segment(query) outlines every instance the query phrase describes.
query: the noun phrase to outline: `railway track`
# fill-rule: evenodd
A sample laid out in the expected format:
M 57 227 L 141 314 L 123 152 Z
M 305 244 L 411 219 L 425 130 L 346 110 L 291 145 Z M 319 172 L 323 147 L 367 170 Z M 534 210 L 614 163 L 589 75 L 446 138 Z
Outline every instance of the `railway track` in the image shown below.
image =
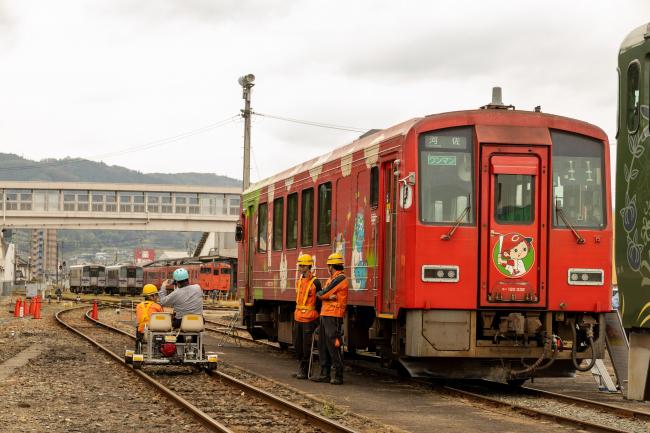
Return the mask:
M 123 364 L 142 379 L 194 416 L 211 430 L 221 432 L 233 432 L 248 431 L 260 427 L 279 432 L 355 432 L 357 431 L 312 411 L 219 371 L 202 373 L 197 373 L 190 367 L 153 367 L 142 370 L 134 370 L 124 364 L 123 357 L 124 347 L 133 347 L 134 337 L 128 333 L 100 322 L 92 321 L 87 313 L 83 317 L 78 311 L 88 307 L 83 306 L 57 313 L 56 318 L 63 326 L 85 338 L 105 352 L 116 361 Z
M 452 385 L 433 385 L 444 392 L 473 400 L 489 406 L 510 410 L 533 417 L 543 419 L 565 426 L 593 432 L 650 432 L 650 413 L 645 412 L 619 406 L 528 387 L 514 388 L 501 383 L 482 381 L 456 383 Z M 239 339 L 249 342 L 279 349 L 277 345 L 264 341 L 254 340 L 248 336 L 245 328 L 236 325 L 234 329 Z M 207 324 L 214 325 L 218 328 L 206 327 L 208 331 L 225 334 L 229 323 L 216 320 L 206 320 Z M 430 382 L 416 380 L 414 382 L 431 386 Z
M 503 408 L 538 418 L 548 420 L 561 425 L 592 432 L 624 433 L 637 432 L 641 433 L 650 431 L 650 413 L 635 410 L 628 408 L 527 387 L 516 388 L 500 383 L 484 381 L 474 381 L 441 386 L 448 393 L 496 407 Z

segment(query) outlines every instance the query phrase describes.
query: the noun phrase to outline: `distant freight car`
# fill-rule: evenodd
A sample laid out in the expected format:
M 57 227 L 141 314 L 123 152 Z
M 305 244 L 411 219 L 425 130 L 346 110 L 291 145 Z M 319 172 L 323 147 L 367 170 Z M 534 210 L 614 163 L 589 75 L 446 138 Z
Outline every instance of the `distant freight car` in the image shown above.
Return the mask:
M 650 23 L 636 28 L 625 39 L 620 47 L 618 59 L 619 81 L 617 135 L 616 210 L 618 215 L 616 226 L 616 268 L 623 323 L 626 328 L 650 328 L 650 117 L 649 113 L 650 99 Z
M 587 370 L 604 351 L 604 314 L 611 310 L 612 234 L 609 146 L 605 132 L 585 122 L 535 111 L 524 111 L 502 104 L 498 88 L 492 102 L 481 109 L 445 113 L 416 118 L 382 130 L 373 130 L 353 142 L 252 185 L 243 193 L 242 212 L 237 231 L 240 244 L 238 285 L 244 309 L 244 322 L 253 336 L 291 344 L 297 257 L 303 253 L 314 255 L 318 277 L 327 278 L 325 259 L 334 251 L 342 252 L 351 289 L 344 325 L 348 350 L 361 349 L 375 351 L 387 365 L 400 365 L 414 375 L 500 379 L 520 383 L 532 376 L 566 376 L 578 369 Z
M 69 277 L 70 281 L 70 290 L 74 293 L 86 293 L 99 294 L 104 291 L 106 284 L 105 266 L 99 265 L 72 265 L 70 269 Z
M 113 295 L 114 294 L 118 294 L 122 296 L 128 295 L 133 296 L 141 293 L 144 283 L 143 267 L 129 264 L 121 264 L 106 267 L 106 293 Z

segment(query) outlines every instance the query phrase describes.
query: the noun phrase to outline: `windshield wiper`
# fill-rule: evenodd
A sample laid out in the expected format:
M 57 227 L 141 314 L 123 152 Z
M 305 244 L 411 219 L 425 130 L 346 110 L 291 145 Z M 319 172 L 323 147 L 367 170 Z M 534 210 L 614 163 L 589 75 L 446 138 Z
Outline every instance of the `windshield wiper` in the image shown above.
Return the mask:
M 565 224 L 565 225 L 569 227 L 574 235 L 575 235 L 577 244 L 583 244 L 585 243 L 585 239 L 577 232 L 573 225 L 569 222 L 567 217 L 563 210 L 563 208 L 559 205 L 559 201 L 556 201 L 556 213 L 558 214 Z
M 451 238 L 460 224 L 464 219 L 466 215 L 468 215 L 471 208 L 471 195 L 468 195 L 468 204 L 461 214 L 456 220 L 454 224 L 446 234 L 441 235 L 440 239 L 444 241 L 452 240 Z

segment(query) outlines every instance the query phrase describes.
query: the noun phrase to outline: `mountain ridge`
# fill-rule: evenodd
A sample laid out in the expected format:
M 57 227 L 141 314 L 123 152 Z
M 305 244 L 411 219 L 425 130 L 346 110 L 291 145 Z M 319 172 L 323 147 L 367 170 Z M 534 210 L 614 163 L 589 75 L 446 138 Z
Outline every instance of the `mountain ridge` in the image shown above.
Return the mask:
M 174 173 L 144 173 L 116 165 L 109 165 L 103 162 L 98 162 L 80 158 L 46 159 L 39 161 L 31 160 L 12 153 L 0 153 L 0 180 L 25 181 L 85 182 L 163 184 L 205 186 L 225 186 L 236 187 L 241 186 L 241 180 L 213 173 L 198 173 L 194 172 Z

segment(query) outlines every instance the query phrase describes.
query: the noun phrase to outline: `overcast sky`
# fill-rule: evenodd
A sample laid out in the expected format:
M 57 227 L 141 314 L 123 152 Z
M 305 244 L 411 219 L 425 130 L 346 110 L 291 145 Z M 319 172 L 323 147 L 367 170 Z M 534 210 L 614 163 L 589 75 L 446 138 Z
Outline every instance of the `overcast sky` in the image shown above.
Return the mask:
M 30 159 L 82 157 L 147 172 L 200 171 L 242 178 L 243 119 L 236 117 L 243 106 L 238 76 L 249 73 L 256 75 L 252 106 L 256 112 L 361 129 L 382 128 L 426 114 L 479 107 L 489 102 L 492 85 L 503 86 L 504 102 L 525 110 L 541 104 L 543 111 L 582 119 L 602 127 L 614 143 L 616 102 L 616 58 L 621 41 L 634 28 L 650 20 L 650 0 L 600 1 L 486 1 L 429 1 L 152 0 L 0 0 L 0 152 L 16 153 Z M 352 141 L 359 133 L 307 126 L 255 116 L 252 128 L 252 182 Z

